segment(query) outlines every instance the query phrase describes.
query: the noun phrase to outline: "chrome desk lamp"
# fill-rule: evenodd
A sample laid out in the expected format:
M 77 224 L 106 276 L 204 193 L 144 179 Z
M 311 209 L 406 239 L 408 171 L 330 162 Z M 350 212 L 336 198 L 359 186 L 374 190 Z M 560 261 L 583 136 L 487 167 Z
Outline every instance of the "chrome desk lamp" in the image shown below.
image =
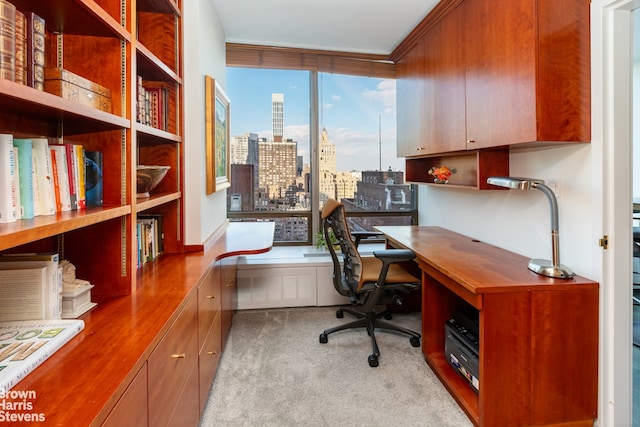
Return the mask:
M 528 268 L 533 272 L 550 277 L 559 278 L 571 278 L 574 274 L 572 270 L 560 263 L 559 240 L 558 213 L 557 201 L 554 193 L 549 187 L 545 185 L 543 180 L 518 177 L 489 177 L 486 183 L 498 186 L 512 189 L 525 190 L 537 189 L 542 191 L 547 197 L 550 203 L 551 215 L 552 260 L 531 259 L 528 264 Z

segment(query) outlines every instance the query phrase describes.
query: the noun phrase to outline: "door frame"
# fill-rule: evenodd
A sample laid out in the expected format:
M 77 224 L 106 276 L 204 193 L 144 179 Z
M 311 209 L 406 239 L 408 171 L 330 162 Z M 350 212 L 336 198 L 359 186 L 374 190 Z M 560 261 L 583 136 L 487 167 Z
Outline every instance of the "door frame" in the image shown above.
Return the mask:
M 601 260 L 594 255 L 594 266 L 601 262 L 602 268 L 601 293 L 600 368 L 599 379 L 600 387 L 598 424 L 602 426 L 632 426 L 632 361 L 633 306 L 632 299 L 632 129 L 632 59 L 631 52 L 632 30 L 632 10 L 640 6 L 640 0 L 594 0 L 591 5 L 592 105 L 592 163 L 595 171 L 602 171 L 603 178 L 601 191 L 602 211 L 598 222 L 598 213 L 594 213 L 594 226 L 601 222 L 603 234 L 609 236 L 609 249 L 602 251 Z

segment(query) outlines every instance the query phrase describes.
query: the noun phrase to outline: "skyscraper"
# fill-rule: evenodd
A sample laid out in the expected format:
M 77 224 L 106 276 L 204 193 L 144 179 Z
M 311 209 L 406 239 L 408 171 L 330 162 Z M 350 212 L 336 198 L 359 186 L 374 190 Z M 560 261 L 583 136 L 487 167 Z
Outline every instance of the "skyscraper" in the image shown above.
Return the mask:
M 273 141 L 276 142 L 283 142 L 284 115 L 284 95 L 281 93 L 272 93 L 272 119 Z

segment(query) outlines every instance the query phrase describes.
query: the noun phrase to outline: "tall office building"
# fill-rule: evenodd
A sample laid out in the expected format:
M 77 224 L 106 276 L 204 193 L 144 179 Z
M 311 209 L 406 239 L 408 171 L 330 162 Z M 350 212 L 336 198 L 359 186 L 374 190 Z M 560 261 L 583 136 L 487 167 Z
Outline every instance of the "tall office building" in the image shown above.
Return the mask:
M 280 142 L 258 141 L 259 188 L 267 193 L 269 198 L 274 199 L 286 199 L 295 204 L 295 194 L 292 198 L 292 192 L 296 188 L 297 156 L 297 143 L 291 140 Z
M 234 137 L 231 142 L 230 147 L 230 164 L 255 164 L 255 161 L 251 161 L 249 154 L 251 149 L 255 150 L 258 138 L 258 135 L 254 133 L 246 133 L 243 135 Z
M 319 175 L 320 207 L 324 206 L 324 203 L 329 199 L 338 199 L 336 185 L 336 170 L 337 166 L 335 145 L 329 139 L 327 130 L 323 127 L 321 134 L 319 149 Z
M 283 142 L 284 117 L 284 95 L 281 93 L 272 93 L 272 119 L 273 141 L 276 142 Z

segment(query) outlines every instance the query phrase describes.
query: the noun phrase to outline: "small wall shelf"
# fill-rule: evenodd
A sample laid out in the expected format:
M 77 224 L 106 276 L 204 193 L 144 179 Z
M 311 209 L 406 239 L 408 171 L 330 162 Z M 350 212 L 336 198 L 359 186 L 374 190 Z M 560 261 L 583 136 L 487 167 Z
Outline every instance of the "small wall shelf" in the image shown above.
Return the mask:
M 487 149 L 444 154 L 417 158 L 406 158 L 406 181 L 417 184 L 427 184 L 442 187 L 466 188 L 480 190 L 498 190 L 502 188 L 487 184 L 487 178 L 491 176 L 509 176 L 509 151 L 507 147 L 498 149 Z M 445 166 L 458 171 L 449 178 L 448 184 L 434 184 L 432 176 L 428 174 L 428 170 L 433 167 L 440 167 Z

